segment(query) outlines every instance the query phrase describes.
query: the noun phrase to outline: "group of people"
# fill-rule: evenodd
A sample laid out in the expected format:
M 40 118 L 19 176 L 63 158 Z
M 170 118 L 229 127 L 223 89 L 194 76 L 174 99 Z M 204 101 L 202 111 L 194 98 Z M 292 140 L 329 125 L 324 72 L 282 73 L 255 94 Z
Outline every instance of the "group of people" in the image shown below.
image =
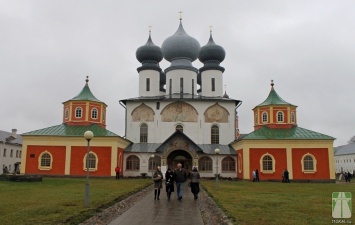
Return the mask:
M 168 200 L 170 200 L 172 191 L 174 193 L 174 183 L 176 186 L 178 200 L 182 200 L 184 187 L 185 182 L 189 179 L 189 185 L 194 196 L 194 199 L 198 199 L 198 194 L 200 190 L 199 185 L 200 175 L 196 167 L 194 166 L 191 172 L 188 175 L 186 171 L 183 167 L 182 169 L 182 163 L 178 163 L 175 170 L 168 168 L 165 174 L 165 184 L 167 196 Z M 161 171 L 161 167 L 159 165 L 153 175 L 153 179 L 155 187 L 154 194 L 154 199 L 159 200 L 161 190 L 163 186 L 163 175 Z
M 285 169 L 284 171 L 283 169 L 282 176 L 282 182 L 285 183 L 290 183 L 289 177 L 289 173 L 287 169 Z
M 349 182 L 350 183 L 352 176 L 353 175 L 349 172 L 345 172 L 343 173 L 346 183 Z

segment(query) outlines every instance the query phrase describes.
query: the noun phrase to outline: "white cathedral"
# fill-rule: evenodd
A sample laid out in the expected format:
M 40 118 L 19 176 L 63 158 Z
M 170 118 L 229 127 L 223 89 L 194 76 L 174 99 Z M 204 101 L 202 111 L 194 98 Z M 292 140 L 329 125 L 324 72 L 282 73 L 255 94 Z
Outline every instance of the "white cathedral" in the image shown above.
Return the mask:
M 197 166 L 202 177 L 214 177 L 217 172 L 223 177 L 237 177 L 236 168 L 236 152 L 229 144 L 234 141 L 237 134 L 237 109 L 242 101 L 229 98 L 227 94 L 223 92 L 223 76 L 224 68 L 219 65 L 225 59 L 225 49 L 214 42 L 211 32 L 209 42 L 202 48 L 197 40 L 186 33 L 180 20 L 180 24 L 176 32 L 164 41 L 161 48 L 153 43 L 150 32 L 147 43 L 136 50 L 136 58 L 143 65 L 137 68 L 139 75 L 139 97 L 127 99 L 119 101 L 126 109 L 126 121 L 125 138 L 133 142 L 124 151 L 123 168 L 125 176 L 135 176 L 155 170 L 156 166 L 161 165 L 164 170 L 168 168 L 175 168 L 179 161 L 188 172 L 193 166 Z M 163 58 L 171 63 L 169 67 L 163 70 L 159 65 Z M 203 67 L 195 68 L 192 64 L 197 58 L 203 63 Z

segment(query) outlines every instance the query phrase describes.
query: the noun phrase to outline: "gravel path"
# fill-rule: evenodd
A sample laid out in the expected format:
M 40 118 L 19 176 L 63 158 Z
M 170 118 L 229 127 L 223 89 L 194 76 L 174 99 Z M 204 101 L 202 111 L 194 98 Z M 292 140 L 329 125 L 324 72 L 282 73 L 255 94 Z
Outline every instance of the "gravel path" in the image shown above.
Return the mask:
M 143 198 L 146 194 L 151 192 L 153 185 L 140 191 L 119 202 L 112 206 L 106 209 L 80 224 L 81 225 L 107 225 L 113 220 L 118 217 Z M 199 195 L 199 206 L 202 216 L 205 225 L 230 225 L 234 224 L 231 221 L 224 213 L 215 203 L 212 198 L 208 196 L 206 192 L 201 188 L 201 191 Z

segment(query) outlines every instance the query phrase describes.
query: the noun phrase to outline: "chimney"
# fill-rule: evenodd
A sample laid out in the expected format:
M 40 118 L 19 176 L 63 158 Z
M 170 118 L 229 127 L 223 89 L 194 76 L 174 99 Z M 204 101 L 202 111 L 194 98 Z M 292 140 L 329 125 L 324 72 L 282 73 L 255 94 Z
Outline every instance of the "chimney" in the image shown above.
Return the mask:
M 12 133 L 11 135 L 15 140 L 17 137 L 17 129 L 12 129 Z

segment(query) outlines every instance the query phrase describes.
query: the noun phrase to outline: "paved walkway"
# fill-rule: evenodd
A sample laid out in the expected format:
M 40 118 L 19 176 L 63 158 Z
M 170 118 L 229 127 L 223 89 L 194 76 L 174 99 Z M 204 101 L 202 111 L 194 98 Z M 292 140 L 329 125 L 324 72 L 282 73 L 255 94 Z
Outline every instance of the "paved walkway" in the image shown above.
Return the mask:
M 170 200 L 167 199 L 165 188 L 161 189 L 160 200 L 154 200 L 154 189 L 148 192 L 144 198 L 129 209 L 109 224 L 110 225 L 164 225 L 168 224 L 175 225 L 189 224 L 198 225 L 204 225 L 202 218 L 198 205 L 198 200 L 194 200 L 193 195 L 185 182 L 185 187 L 182 201 L 177 200 L 176 190 L 175 186 L 175 192 L 173 192 Z

